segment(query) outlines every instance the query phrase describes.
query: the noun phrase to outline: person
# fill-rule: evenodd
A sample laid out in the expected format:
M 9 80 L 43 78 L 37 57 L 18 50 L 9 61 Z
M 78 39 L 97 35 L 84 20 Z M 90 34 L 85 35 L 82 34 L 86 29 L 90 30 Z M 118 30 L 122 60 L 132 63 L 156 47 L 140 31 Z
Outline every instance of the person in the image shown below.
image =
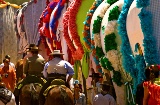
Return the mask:
M 90 75 L 88 76 L 93 78 L 92 79 L 91 83 L 94 88 L 95 88 L 95 92 L 96 94 L 100 93 L 100 78 L 104 78 L 102 76 L 101 77 L 99 73 L 94 73 L 93 71 L 92 75 Z
M 6 58 L 3 60 L 4 66 L 3 68 L 0 68 L 0 74 L 2 77 L 2 81 L 6 84 L 6 88 L 7 88 L 11 91 L 13 92 L 15 88 L 16 84 L 16 74 L 14 69 L 12 69 L 14 68 L 9 65 L 10 61 L 10 60 Z
M 66 81 L 66 86 L 69 87 L 69 83 L 74 74 L 74 71 L 72 65 L 68 62 L 64 60 L 63 61 L 61 57 L 64 55 L 64 54 L 59 51 L 61 50 L 54 50 L 53 53 L 50 54 L 50 56 L 53 56 L 53 59 L 47 62 L 44 67 L 43 73 L 44 77 L 48 80 L 47 81 L 43 86 L 40 93 L 39 97 L 40 105 L 44 105 L 45 101 L 45 95 L 44 97 L 43 93 L 47 88 L 50 84 L 53 79 L 61 79 L 65 81 Z M 69 75 L 68 77 L 65 75 Z
M 45 64 L 45 59 L 41 57 L 38 56 L 38 52 L 41 51 L 38 47 L 35 46 L 33 47 L 28 51 L 31 52 L 32 56 L 32 57 L 27 58 L 24 68 L 24 73 L 27 75 L 32 75 L 39 76 L 39 77 L 43 76 L 41 72 L 42 72 Z
M 5 84 L 6 83 L 2 82 L 2 78 L 0 75 L 0 105 L 16 105 L 15 98 L 14 94 L 9 90 L 7 89 Z
M 32 57 L 27 58 L 26 61 L 23 72 L 25 76 L 25 78 L 18 83 L 16 87 L 16 89 L 14 93 L 16 98 L 16 102 L 18 105 L 19 101 L 19 94 L 20 90 L 22 87 L 23 86 L 27 84 L 34 83 L 41 83 L 39 84 L 43 85 L 45 81 L 40 77 L 43 77 L 42 73 L 41 73 L 43 70 L 45 63 L 45 59 L 42 58 L 38 56 L 38 52 L 41 51 L 38 47 L 35 46 L 30 49 L 28 50 L 32 53 Z M 21 88 L 18 87 L 21 86 Z
M 17 82 L 16 80 L 17 83 L 25 77 L 23 73 L 23 59 L 19 59 L 16 64 L 15 66 L 16 70 L 16 72 Z
M 111 85 L 107 83 L 109 82 L 107 81 L 103 81 L 102 85 L 101 83 L 102 87 L 102 90 L 100 94 L 95 95 L 93 102 L 93 105 L 104 105 L 105 102 L 105 105 L 116 105 L 116 102 L 114 98 L 113 99 L 113 95 L 112 97 L 109 93 Z
M 15 69 L 16 71 L 15 67 L 14 63 L 13 63 L 10 61 L 11 59 L 10 55 L 6 55 L 5 58 L 8 59 L 9 59 L 9 65 Z M 3 62 L 0 66 L 0 68 L 3 68 L 4 67 L 4 63 Z
M 30 44 L 28 48 L 26 48 L 26 53 L 27 53 L 23 58 L 23 66 L 24 68 L 27 58 L 34 56 L 33 55 L 31 51 L 32 46 L 33 47 L 38 47 L 34 44 Z M 44 58 L 39 54 L 38 52 L 38 56 L 41 58 Z
M 92 78 L 91 84 L 92 86 L 90 89 L 91 94 L 90 92 L 91 96 L 90 98 L 89 96 L 89 103 L 91 103 L 93 105 L 93 100 L 95 95 L 100 93 L 101 90 L 100 85 L 100 78 L 102 78 L 102 75 L 101 77 L 99 73 L 95 73 L 93 69 L 92 70 L 92 74 L 88 76 Z
M 143 101 L 144 93 L 143 83 L 145 82 L 150 80 L 150 70 L 149 69 L 145 69 L 145 78 L 142 82 L 142 83 L 138 84 L 136 94 L 136 104 L 141 105 L 143 105 Z
M 76 81 L 75 79 L 74 86 L 74 104 L 77 105 L 86 105 L 86 99 L 85 94 L 82 93 L 82 86 L 77 79 Z
M 149 73 L 150 77 L 149 81 L 145 81 L 143 84 L 144 90 L 143 105 L 160 105 L 160 94 L 159 96 L 160 92 L 160 79 L 159 77 L 160 65 L 156 65 L 158 64 L 154 65 L 151 65 L 147 67 L 146 66 L 146 70 L 147 70 L 151 71 Z

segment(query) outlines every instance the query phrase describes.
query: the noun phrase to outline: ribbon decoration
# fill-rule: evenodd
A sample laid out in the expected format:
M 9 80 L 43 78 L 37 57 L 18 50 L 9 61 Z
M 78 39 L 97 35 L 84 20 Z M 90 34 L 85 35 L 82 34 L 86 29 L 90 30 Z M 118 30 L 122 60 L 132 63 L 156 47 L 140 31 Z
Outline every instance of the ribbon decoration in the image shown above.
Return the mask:
M 4 4 L 0 4 L 0 8 L 4 8 L 8 6 L 11 6 L 18 9 L 22 7 L 20 6 L 19 6 L 16 4 L 11 4 L 8 2 L 0 1 L 1 2 L 5 3 Z
M 132 83 L 130 82 L 126 82 L 124 85 L 126 86 L 127 98 L 129 105 L 131 105 L 131 103 L 134 104 L 136 104 L 135 101 L 132 90 Z

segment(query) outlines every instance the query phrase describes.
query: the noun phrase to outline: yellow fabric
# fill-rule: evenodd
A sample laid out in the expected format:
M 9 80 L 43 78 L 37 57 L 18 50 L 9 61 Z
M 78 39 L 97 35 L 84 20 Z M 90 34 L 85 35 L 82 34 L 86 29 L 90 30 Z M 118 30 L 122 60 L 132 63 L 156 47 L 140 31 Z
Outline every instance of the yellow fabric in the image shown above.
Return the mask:
M 4 8 L 9 5 L 13 7 L 18 9 L 22 7 L 20 6 L 19 6 L 16 4 L 11 4 L 8 2 L 5 4 L 0 4 L 0 8 Z

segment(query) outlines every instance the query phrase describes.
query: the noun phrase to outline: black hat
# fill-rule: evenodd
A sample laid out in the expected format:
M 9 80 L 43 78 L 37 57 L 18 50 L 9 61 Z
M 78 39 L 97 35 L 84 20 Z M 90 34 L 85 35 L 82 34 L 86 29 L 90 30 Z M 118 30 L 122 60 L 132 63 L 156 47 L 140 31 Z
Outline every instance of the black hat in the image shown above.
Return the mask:
M 6 55 L 5 58 L 10 59 L 11 58 L 10 55 Z
M 25 49 L 30 49 L 31 47 L 35 47 L 37 45 L 34 44 L 30 44 L 28 48 Z
M 104 78 L 98 74 L 100 73 L 92 73 L 93 74 L 88 76 L 90 77 L 95 78 Z
M 40 49 L 36 46 L 32 47 L 27 51 L 41 51 L 41 49 Z

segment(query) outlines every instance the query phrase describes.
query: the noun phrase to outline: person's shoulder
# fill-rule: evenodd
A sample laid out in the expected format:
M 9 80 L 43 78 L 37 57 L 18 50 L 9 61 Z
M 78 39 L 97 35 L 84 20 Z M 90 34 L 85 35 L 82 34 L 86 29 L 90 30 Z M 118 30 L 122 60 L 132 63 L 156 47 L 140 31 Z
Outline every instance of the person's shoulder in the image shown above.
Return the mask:
M 109 98 L 111 100 L 115 100 L 113 96 L 109 94 L 104 95 Z
M 68 61 L 64 60 L 62 60 L 64 63 L 71 66 L 71 65 Z
M 42 55 L 38 54 L 38 57 L 43 58 L 44 58 Z
M 104 95 L 101 94 L 96 94 L 95 97 L 100 97 Z
M 10 62 L 10 65 L 14 67 L 16 65 L 14 63 Z

